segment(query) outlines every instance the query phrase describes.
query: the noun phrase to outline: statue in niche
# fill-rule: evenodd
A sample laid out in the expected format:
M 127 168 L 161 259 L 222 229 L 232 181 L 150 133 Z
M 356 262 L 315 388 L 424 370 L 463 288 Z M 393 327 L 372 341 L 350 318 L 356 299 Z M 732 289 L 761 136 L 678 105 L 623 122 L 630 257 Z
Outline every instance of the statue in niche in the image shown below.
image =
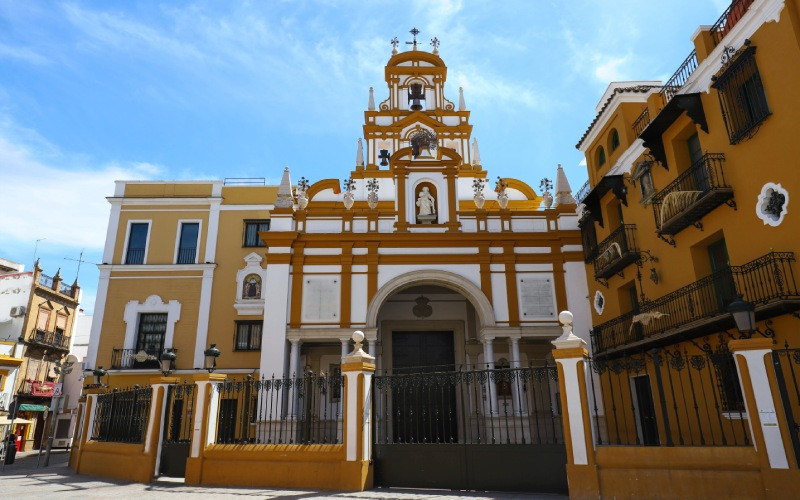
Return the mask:
M 243 288 L 242 299 L 261 299 L 261 277 L 256 274 L 249 274 L 245 279 L 243 284 Z
M 416 202 L 416 206 L 419 207 L 418 216 L 430 216 L 435 215 L 435 201 L 434 197 L 430 194 L 428 186 L 423 186 L 419 194 L 418 200 Z

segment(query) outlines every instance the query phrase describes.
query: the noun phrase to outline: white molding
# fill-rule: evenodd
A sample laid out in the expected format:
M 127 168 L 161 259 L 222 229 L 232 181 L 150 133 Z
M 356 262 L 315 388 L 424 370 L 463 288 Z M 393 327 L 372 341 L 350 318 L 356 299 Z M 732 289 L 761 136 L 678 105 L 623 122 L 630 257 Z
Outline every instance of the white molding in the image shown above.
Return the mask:
M 204 367 L 204 353 L 208 336 L 208 330 L 210 315 L 211 301 L 214 271 L 209 269 L 203 271 L 203 276 L 200 295 L 195 349 L 193 367 L 200 368 Z
M 598 289 L 595 293 L 592 303 L 595 310 L 598 315 L 602 315 L 605 306 L 606 300 L 603 293 Z M 602 299 L 602 304 L 598 304 L 598 299 Z
M 267 271 L 262 266 L 263 258 L 257 252 L 253 252 L 244 257 L 246 265 L 236 273 L 236 295 L 234 299 L 234 307 L 239 315 L 263 315 L 265 302 L 265 288 L 267 280 Z M 251 274 L 257 274 L 261 279 L 261 297 L 258 299 L 243 299 L 243 284 L 244 278 Z
M 173 264 L 178 265 L 177 261 L 181 235 L 183 225 L 189 223 L 187 224 L 198 223 L 198 231 L 196 239 L 196 248 L 194 264 L 198 264 L 199 262 L 200 244 L 202 232 L 202 219 L 179 219 L 177 222 L 177 226 Z M 185 265 L 184 263 L 179 265 Z
M 121 209 L 120 203 L 112 202 L 110 211 L 105 244 L 104 247 L 102 263 L 112 263 L 115 248 L 116 238 L 118 233 Z
M 181 303 L 176 300 L 172 300 L 165 302 L 157 295 L 151 295 L 142 303 L 132 300 L 126 304 L 123 317 L 123 320 L 126 324 L 125 332 L 124 349 L 135 349 L 137 331 L 139 315 L 143 313 L 167 313 L 167 325 L 164 342 L 164 348 L 168 349 L 173 347 L 174 330 L 175 324 L 180 318 L 181 308 Z
M 221 205 L 220 210 L 225 211 L 261 211 L 259 210 L 268 211 L 272 211 L 274 208 L 274 204 L 265 204 L 261 205 Z
M 213 202 L 210 208 L 208 219 L 208 227 L 207 232 L 204 262 L 214 262 L 216 257 L 216 251 L 218 235 L 220 210 L 221 202 Z
M 618 175 L 630 172 L 633 166 L 634 161 L 645 153 L 645 149 L 642 139 L 637 138 L 623 153 L 618 159 L 614 166 L 603 177 L 610 175 Z
M 768 182 L 763 185 L 755 206 L 756 215 L 763 221 L 764 225 L 775 227 L 779 226 L 783 221 L 788 212 L 789 194 L 787 190 L 779 183 Z M 780 216 L 776 219 L 774 215 L 765 212 L 767 202 L 768 204 L 770 192 L 777 192 L 784 195 L 785 199 Z
M 144 197 L 140 198 L 118 197 L 106 197 L 111 204 L 117 202 L 123 205 L 162 205 L 166 206 L 175 205 L 203 205 L 221 201 L 222 197 Z
M 94 369 L 96 366 L 96 361 L 100 340 L 106 304 L 110 273 L 110 269 L 104 269 L 105 266 L 98 266 L 99 270 L 99 277 L 92 323 L 91 327 L 89 343 L 85 360 L 87 369 Z
M 126 265 L 126 258 L 128 250 L 129 238 L 132 224 L 137 223 L 145 223 L 148 225 L 146 241 L 145 252 L 143 259 L 143 264 L 147 264 L 147 258 L 149 250 L 149 245 L 152 228 L 152 219 L 132 219 L 127 221 L 126 235 L 124 241 L 123 252 L 121 256 L 121 263 Z
M 611 101 L 609 102 L 605 112 L 600 116 L 580 143 L 579 151 L 585 154 L 591 144 L 592 145 L 600 133 L 606 126 L 614 110 L 622 103 L 640 103 L 645 104 L 650 95 L 659 90 L 655 88 L 644 92 L 638 92 L 615 94 Z M 663 82 L 657 81 L 643 83 L 639 82 L 622 82 L 629 86 L 636 86 L 642 84 L 660 86 Z
M 109 265 L 104 264 L 96 266 L 102 271 L 105 270 L 111 272 L 119 271 L 126 272 L 144 272 L 187 271 L 202 271 L 215 268 L 217 264 L 185 264 L 179 265 L 175 264 L 125 265 L 118 264 L 114 265 Z M 171 278 L 174 276 L 167 276 L 166 277 Z

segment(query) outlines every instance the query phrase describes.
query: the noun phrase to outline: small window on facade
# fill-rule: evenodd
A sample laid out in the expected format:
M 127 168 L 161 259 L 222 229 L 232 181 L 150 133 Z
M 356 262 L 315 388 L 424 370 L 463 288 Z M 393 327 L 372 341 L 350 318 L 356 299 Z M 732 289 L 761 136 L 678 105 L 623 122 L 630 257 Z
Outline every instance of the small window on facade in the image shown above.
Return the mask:
M 196 263 L 199 229 L 199 223 L 181 223 L 180 235 L 179 240 L 179 245 L 176 262 L 178 264 L 192 264 Z
M 619 146 L 620 145 L 620 141 L 618 132 L 615 128 L 611 133 L 610 148 L 611 152 L 615 151 Z
M 250 220 L 245 221 L 244 242 L 243 247 L 263 247 L 265 245 L 258 235 L 259 232 L 264 232 L 269 230 L 270 222 L 269 220 Z
M 712 86 L 717 89 L 722 114 L 729 137 L 730 144 L 735 144 L 753 135 L 761 123 L 771 114 L 766 99 L 765 93 L 757 66 L 754 58 L 755 46 L 749 46 L 732 60 L 729 65 L 715 81 Z
M 262 321 L 236 321 L 235 344 L 235 350 L 260 350 L 261 346 Z
M 38 312 L 37 321 L 36 326 L 37 330 L 43 331 L 47 331 L 48 323 L 49 323 L 50 311 L 46 309 L 40 308 Z
M 143 264 L 144 260 L 148 233 L 149 225 L 148 223 L 131 223 L 128 241 L 128 247 L 126 251 L 125 264 Z
M 598 161 L 598 167 L 602 167 L 605 164 L 606 160 L 605 152 L 603 148 L 601 147 L 598 152 L 598 157 L 597 163 Z

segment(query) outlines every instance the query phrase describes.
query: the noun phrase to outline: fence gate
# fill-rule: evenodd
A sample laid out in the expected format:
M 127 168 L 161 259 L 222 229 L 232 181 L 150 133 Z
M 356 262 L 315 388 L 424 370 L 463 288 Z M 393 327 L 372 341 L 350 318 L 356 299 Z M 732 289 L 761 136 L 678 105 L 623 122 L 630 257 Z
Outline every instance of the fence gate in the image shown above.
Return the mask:
M 790 428 L 789 430 L 796 463 L 800 467 L 800 349 L 789 349 L 787 343 L 783 349 L 777 349 L 772 351 L 773 364 L 787 422 Z
M 375 482 L 378 486 L 547 492 L 567 493 L 566 457 L 559 403 L 557 372 L 555 366 L 522 367 L 487 370 L 461 370 L 442 372 L 384 374 L 374 376 L 373 394 Z
M 193 419 L 196 402 L 196 384 L 172 384 L 167 387 L 167 398 L 165 408 L 162 446 L 160 460 L 159 473 L 164 476 L 177 477 L 185 477 L 186 462 L 189 455 L 193 425 Z

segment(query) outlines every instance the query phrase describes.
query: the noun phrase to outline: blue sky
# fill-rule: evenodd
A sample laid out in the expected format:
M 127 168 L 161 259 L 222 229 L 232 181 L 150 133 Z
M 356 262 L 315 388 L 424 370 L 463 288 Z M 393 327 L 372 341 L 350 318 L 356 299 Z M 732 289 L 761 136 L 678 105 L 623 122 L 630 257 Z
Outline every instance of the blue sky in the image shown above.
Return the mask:
M 557 163 L 564 165 L 574 190 L 587 178 L 581 154 L 573 147 L 595 115 L 595 106 L 610 81 L 667 79 L 692 49 L 690 37 L 699 24 L 712 24 L 727 6 L 726 0 L 673 0 L 667 3 L 636 0 L 400 1 L 100 2 L 0 1 L 0 256 L 32 266 L 35 241 L 46 272 L 52 275 L 59 266 L 67 282 L 75 279 L 78 254 L 85 248 L 84 259 L 96 263 L 101 259 L 109 210 L 105 197 L 112 194 L 114 179 L 221 179 L 227 177 L 264 177 L 276 183 L 284 166 L 289 164 L 294 179 L 345 178 L 353 167 L 370 85 L 379 101 L 387 96 L 382 72 L 391 52 L 390 39 L 411 40 L 407 30 L 416 25 L 425 49 L 433 36 L 441 40 L 440 55 L 448 66 L 447 96 L 454 101 L 462 85 L 488 175 L 520 178 L 537 189 L 541 177 L 553 177 Z M 92 264 L 83 264 L 80 276 L 86 312 L 92 312 L 98 273 Z

